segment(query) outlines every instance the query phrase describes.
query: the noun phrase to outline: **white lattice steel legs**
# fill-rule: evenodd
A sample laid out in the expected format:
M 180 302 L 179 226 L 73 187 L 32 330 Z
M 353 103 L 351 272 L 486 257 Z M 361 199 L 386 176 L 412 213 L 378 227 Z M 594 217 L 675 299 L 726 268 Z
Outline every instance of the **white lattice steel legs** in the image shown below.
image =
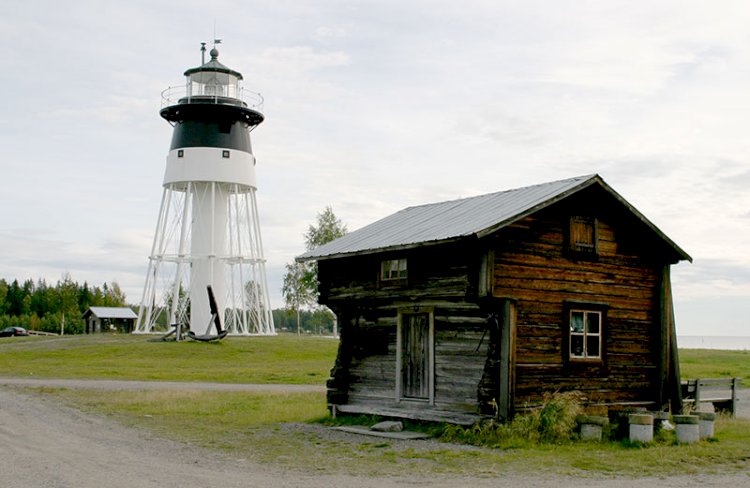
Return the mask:
M 209 328 L 210 314 L 206 286 L 212 286 L 225 326 L 231 335 L 276 334 L 271 313 L 257 207 L 254 188 L 238 184 L 196 181 L 165 184 L 138 320 L 135 333 L 148 333 L 162 331 L 174 323 L 188 324 L 196 334 L 216 333 Z

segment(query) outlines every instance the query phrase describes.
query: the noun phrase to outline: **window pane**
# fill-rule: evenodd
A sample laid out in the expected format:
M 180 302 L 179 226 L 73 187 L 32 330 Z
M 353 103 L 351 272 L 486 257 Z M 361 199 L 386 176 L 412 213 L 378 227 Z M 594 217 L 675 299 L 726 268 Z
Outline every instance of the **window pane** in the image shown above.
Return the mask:
M 589 335 L 586 339 L 587 344 L 586 351 L 586 355 L 589 357 L 600 357 L 600 346 L 599 342 L 600 336 L 598 335 Z
M 584 357 L 583 342 L 584 337 L 581 335 L 571 335 L 571 348 L 570 352 L 571 356 L 578 357 Z
M 395 259 L 393 260 L 384 260 L 381 264 L 381 277 L 385 280 L 392 280 L 403 279 L 407 277 L 407 259 Z
M 586 314 L 587 320 L 587 332 L 590 333 L 598 334 L 600 329 L 600 317 L 599 313 L 594 312 L 590 312 Z
M 571 332 L 584 332 L 584 313 L 580 311 L 571 311 L 571 319 L 570 328 Z

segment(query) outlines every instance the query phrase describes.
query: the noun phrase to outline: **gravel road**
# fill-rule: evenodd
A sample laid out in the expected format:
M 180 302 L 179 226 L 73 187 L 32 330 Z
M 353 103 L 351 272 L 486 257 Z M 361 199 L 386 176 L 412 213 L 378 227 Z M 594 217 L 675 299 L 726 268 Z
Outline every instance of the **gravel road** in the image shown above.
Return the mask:
M 0 486 L 8 488 L 48 487 L 52 488 L 149 487 L 169 488 L 246 487 L 393 487 L 400 486 L 459 487 L 570 488 L 576 487 L 631 488 L 662 487 L 669 488 L 750 486 L 750 473 L 714 476 L 624 479 L 573 478 L 565 476 L 543 477 L 505 475 L 500 478 L 480 478 L 445 476 L 421 478 L 406 475 L 397 477 L 355 477 L 344 475 L 322 475 L 280 471 L 272 466 L 255 464 L 246 460 L 231 459 L 221 452 L 211 451 L 155 437 L 141 430 L 127 428 L 104 417 L 79 411 L 59 404 L 50 397 L 28 391 L 0 386 L 0 442 L 2 457 L 0 464 Z M 87 385 L 105 388 L 103 383 L 98 381 Z M 134 389 L 136 382 L 124 382 Z M 7 380 L 0 380 L 0 384 L 15 383 Z M 152 381 L 148 387 L 157 387 Z

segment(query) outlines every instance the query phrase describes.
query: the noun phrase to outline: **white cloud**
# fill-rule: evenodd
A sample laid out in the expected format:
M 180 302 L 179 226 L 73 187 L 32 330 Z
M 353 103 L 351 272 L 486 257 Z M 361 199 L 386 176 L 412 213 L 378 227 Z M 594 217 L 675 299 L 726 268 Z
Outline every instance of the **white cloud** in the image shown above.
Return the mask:
M 240 4 L 219 0 L 212 5 L 223 63 L 245 74 L 245 86 L 266 96 L 266 122 L 251 134 L 258 162 L 259 204 L 272 293 L 277 293 L 284 264 L 302 251 L 302 235 L 317 212 L 329 204 L 353 230 L 408 205 L 472 195 L 564 177 L 597 172 L 696 259 L 694 264 L 675 267 L 675 294 L 704 297 L 748 298 L 750 219 L 748 115 L 750 111 L 750 4 L 740 1 L 579 2 L 575 1 L 470 2 L 249 2 Z M 213 22 L 205 18 L 205 4 L 190 0 L 175 6 L 142 1 L 96 3 L 74 1 L 55 4 L 0 5 L 0 41 L 8 48 L 3 86 L 14 96 L 5 97 L 0 119 L 0 207 L 7 210 L 0 219 L 0 273 L 13 278 L 35 273 L 55 279 L 68 268 L 74 279 L 96 283 L 117 278 L 132 300 L 138 300 L 157 211 L 171 128 L 158 117 L 160 91 L 182 81 L 182 71 L 199 63 L 199 42 L 212 40 Z M 687 313 L 682 327 L 698 330 L 702 326 Z
M 263 71 L 265 76 L 273 75 L 277 77 L 292 76 L 298 76 L 319 69 L 346 66 L 350 57 L 344 52 L 339 51 L 327 52 L 320 52 L 309 46 L 291 46 L 289 47 L 271 47 L 264 50 L 258 60 L 258 69 Z

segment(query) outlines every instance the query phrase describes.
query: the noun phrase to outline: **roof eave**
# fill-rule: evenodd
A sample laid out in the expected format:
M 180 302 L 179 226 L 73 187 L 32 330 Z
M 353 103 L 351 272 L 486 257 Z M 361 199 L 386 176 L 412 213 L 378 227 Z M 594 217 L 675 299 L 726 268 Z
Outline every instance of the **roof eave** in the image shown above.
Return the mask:
M 394 252 L 423 247 L 447 244 L 463 240 L 469 238 L 476 237 L 476 234 L 470 234 L 443 239 L 383 247 L 363 250 L 350 252 L 337 253 L 320 256 L 313 255 L 309 256 L 301 255 L 295 258 L 296 262 L 321 261 L 332 259 L 377 254 L 390 252 Z

